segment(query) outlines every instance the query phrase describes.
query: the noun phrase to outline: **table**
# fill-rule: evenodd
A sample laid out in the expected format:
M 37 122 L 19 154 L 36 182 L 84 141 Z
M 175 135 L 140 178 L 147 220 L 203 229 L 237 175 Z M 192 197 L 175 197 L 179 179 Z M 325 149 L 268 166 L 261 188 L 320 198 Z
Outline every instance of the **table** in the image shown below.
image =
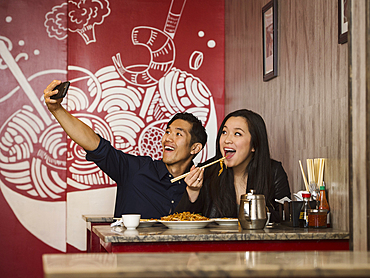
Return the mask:
M 161 224 L 156 224 L 155 226 L 146 228 L 138 228 L 134 232 L 126 230 L 124 227 L 110 227 L 110 225 L 94 226 L 92 230 L 95 235 L 100 238 L 100 251 L 113 253 L 120 252 L 183 252 L 232 251 L 292 251 L 323 250 L 349 250 L 349 232 L 341 231 L 330 228 L 326 229 L 310 229 L 294 228 L 282 225 L 272 228 L 266 228 L 262 230 L 242 230 L 240 226 L 219 226 L 216 224 L 210 224 L 206 228 L 198 229 L 188 229 L 184 230 L 176 229 L 169 229 Z
M 306 251 L 304 252 L 205 252 L 196 253 L 192 252 L 182 253 L 127 253 L 111 254 L 105 253 L 85 254 L 44 254 L 42 258 L 45 278 L 94 277 L 124 277 L 128 278 L 149 277 L 175 277 L 179 278 L 186 277 L 370 277 L 370 252 L 334 251 Z
M 114 220 L 112 215 L 82 215 L 82 217 L 86 222 L 87 242 L 87 251 L 88 253 L 93 252 L 99 252 L 100 248 L 100 241 L 98 237 L 92 232 L 92 228 L 95 226 L 103 225 L 107 225 L 107 223 L 112 223 Z

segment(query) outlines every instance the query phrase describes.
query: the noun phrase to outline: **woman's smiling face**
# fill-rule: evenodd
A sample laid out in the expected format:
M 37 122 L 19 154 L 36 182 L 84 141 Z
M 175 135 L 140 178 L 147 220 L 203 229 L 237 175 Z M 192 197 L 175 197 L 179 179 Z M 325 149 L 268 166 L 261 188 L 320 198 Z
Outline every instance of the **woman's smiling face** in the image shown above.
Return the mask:
M 227 167 L 239 168 L 244 170 L 247 166 L 250 161 L 255 150 L 251 145 L 251 135 L 249 131 L 248 124 L 245 118 L 241 117 L 230 117 L 226 122 L 223 128 L 222 133 L 219 140 L 220 148 L 222 155 L 227 157 L 224 161 Z

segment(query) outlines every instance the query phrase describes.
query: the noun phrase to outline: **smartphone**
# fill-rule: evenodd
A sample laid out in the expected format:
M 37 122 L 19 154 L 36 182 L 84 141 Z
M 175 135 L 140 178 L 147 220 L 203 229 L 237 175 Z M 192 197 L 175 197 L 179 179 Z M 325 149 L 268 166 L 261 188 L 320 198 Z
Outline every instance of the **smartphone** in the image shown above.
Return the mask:
M 64 98 L 66 94 L 69 87 L 70 83 L 71 82 L 67 81 L 56 86 L 53 90 L 58 90 L 58 93 L 50 97 L 51 99 L 55 99 Z

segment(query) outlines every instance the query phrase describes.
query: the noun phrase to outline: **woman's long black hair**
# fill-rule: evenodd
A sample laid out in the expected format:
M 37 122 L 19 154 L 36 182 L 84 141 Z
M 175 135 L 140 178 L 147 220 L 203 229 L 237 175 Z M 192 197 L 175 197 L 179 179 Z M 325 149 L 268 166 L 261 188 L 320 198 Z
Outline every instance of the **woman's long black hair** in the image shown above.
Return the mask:
M 266 199 L 266 203 L 271 202 L 274 195 L 274 191 L 271 172 L 271 163 L 268 139 L 265 123 L 261 116 L 254 112 L 246 109 L 242 109 L 229 113 L 223 121 L 218 131 L 216 146 L 216 154 L 213 160 L 216 160 L 222 157 L 220 146 L 220 139 L 226 121 L 231 117 L 243 117 L 247 122 L 249 131 L 251 135 L 251 146 L 255 151 L 250 162 L 245 170 L 245 175 L 248 175 L 247 190 L 254 189 L 257 194 L 264 194 Z M 205 215 L 210 215 L 213 217 L 233 217 L 237 216 L 236 195 L 234 184 L 234 177 L 232 168 L 225 169 L 225 165 L 220 176 L 218 174 L 221 166 L 217 163 L 204 171 L 205 180 L 209 181 L 207 188 L 209 197 L 208 202 L 213 202 L 213 206 L 209 204 L 204 212 Z M 212 212 L 211 209 L 216 210 Z

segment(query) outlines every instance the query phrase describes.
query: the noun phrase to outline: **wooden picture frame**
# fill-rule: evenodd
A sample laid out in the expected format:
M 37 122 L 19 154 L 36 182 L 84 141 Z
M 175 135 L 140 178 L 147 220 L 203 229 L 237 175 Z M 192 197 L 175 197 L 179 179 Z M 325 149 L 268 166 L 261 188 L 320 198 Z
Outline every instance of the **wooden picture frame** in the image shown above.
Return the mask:
M 348 0 L 338 0 L 338 43 L 343 44 L 347 42 L 348 40 Z
M 277 0 L 272 0 L 262 8 L 262 25 L 263 47 L 263 81 L 267 81 L 277 76 L 278 50 L 278 29 Z

